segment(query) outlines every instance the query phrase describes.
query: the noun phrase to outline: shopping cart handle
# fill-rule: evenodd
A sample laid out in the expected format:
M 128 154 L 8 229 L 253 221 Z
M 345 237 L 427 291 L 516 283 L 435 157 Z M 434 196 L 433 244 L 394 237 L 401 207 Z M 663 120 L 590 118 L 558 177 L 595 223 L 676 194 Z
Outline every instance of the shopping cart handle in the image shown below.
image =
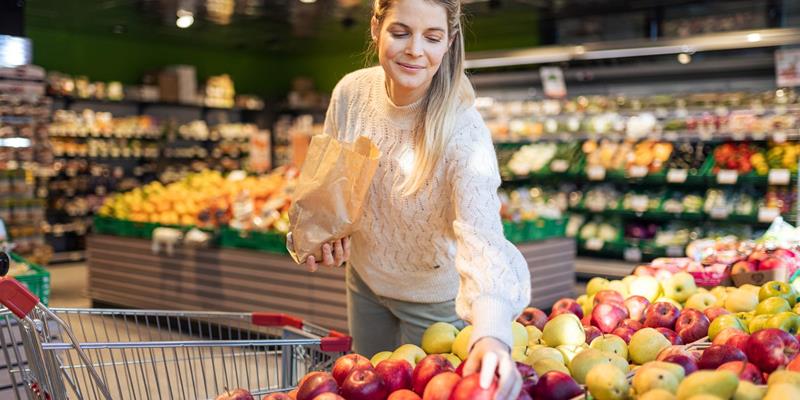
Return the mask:
M 347 353 L 351 351 L 352 341 L 352 337 L 344 335 L 345 336 L 335 336 L 331 335 L 326 337 L 321 338 L 320 346 L 320 350 L 327 352 L 338 352 Z M 333 334 L 333 330 L 331 333 Z
M 10 277 L 0 277 L 0 302 L 17 316 L 18 318 L 23 319 L 39 304 L 39 298 L 32 293 L 24 286 L 15 279 Z
M 259 326 L 273 327 L 286 326 L 291 326 L 298 329 L 302 329 L 304 324 L 302 320 L 299 318 L 285 314 L 277 313 L 253 312 L 251 318 L 252 324 Z

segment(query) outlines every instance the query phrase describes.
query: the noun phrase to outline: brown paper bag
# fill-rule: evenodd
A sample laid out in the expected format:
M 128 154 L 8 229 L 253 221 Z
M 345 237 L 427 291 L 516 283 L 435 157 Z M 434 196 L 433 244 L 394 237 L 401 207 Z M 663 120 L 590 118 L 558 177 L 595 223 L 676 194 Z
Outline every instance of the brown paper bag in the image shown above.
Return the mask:
M 361 136 L 352 144 L 342 143 L 328 135 L 317 135 L 312 138 L 293 196 L 292 205 L 289 211 L 290 232 L 287 238 L 287 248 L 296 263 L 303 263 L 309 255 L 314 255 L 317 260 L 321 260 L 321 248 L 324 243 L 347 237 L 354 231 L 361 216 L 363 205 L 380 157 L 380 151 L 368 138 Z

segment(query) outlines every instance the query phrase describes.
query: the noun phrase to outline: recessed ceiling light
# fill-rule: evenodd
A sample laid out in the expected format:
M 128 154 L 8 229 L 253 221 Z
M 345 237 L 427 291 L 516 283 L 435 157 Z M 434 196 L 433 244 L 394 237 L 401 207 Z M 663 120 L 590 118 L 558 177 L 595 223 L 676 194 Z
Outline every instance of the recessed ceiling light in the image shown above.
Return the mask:
M 692 60 L 692 56 L 686 53 L 680 53 L 677 57 L 679 63 L 684 64 L 689 64 Z
M 190 27 L 194 23 L 193 12 L 182 9 L 179 9 L 177 12 L 176 26 L 183 29 Z
M 309 4 L 314 3 L 317 1 L 315 0 L 300 0 L 301 3 Z
M 761 34 L 757 33 L 751 33 L 747 35 L 747 41 L 752 43 L 754 42 L 758 42 L 762 40 L 762 38 Z

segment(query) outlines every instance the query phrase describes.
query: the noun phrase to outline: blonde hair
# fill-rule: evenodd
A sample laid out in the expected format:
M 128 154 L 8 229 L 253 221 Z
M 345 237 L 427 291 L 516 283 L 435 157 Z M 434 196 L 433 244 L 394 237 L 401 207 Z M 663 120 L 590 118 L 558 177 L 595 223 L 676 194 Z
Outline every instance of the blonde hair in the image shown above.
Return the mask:
M 448 38 L 451 42 L 447 52 L 432 80 L 421 105 L 421 111 L 415 124 L 414 137 L 415 149 L 413 169 L 400 186 L 403 196 L 417 192 L 431 176 L 435 167 L 444 155 L 445 147 L 455 128 L 459 108 L 474 101 L 474 91 L 464 72 L 464 61 L 465 57 L 463 32 L 461 21 L 461 0 L 426 0 L 432 3 L 443 6 L 447 12 Z M 374 0 L 373 16 L 381 27 L 388 12 L 396 0 Z M 370 41 L 370 53 L 374 54 L 374 43 Z

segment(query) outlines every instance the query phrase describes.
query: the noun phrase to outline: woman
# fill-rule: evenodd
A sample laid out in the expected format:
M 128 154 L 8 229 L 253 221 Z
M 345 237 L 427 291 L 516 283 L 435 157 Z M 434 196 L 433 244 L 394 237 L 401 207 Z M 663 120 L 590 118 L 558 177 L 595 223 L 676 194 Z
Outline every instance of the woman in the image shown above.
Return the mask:
M 332 267 L 347 262 L 347 291 L 349 326 L 356 352 L 370 357 L 375 352 L 394 349 L 400 343 L 420 343 L 421 334 L 432 322 L 443 321 L 459 324 L 462 318 L 473 325 L 470 355 L 465 365 L 464 375 L 481 371 L 481 385 L 487 388 L 495 374 L 499 377 L 498 399 L 516 398 L 522 383 L 509 352 L 512 343 L 511 322 L 530 301 L 530 281 L 527 265 L 518 250 L 504 238 L 499 213 L 500 205 L 497 194 L 500 179 L 490 133 L 473 105 L 474 93 L 463 71 L 464 49 L 460 0 L 375 0 L 371 26 L 372 44 L 376 49 L 380 65 L 350 73 L 335 86 L 323 131 L 347 143 L 359 136 L 368 136 L 383 152 L 371 187 L 359 230 L 351 237 L 324 245 L 322 265 Z M 310 256 L 305 262 L 312 272 L 317 269 L 317 260 Z

